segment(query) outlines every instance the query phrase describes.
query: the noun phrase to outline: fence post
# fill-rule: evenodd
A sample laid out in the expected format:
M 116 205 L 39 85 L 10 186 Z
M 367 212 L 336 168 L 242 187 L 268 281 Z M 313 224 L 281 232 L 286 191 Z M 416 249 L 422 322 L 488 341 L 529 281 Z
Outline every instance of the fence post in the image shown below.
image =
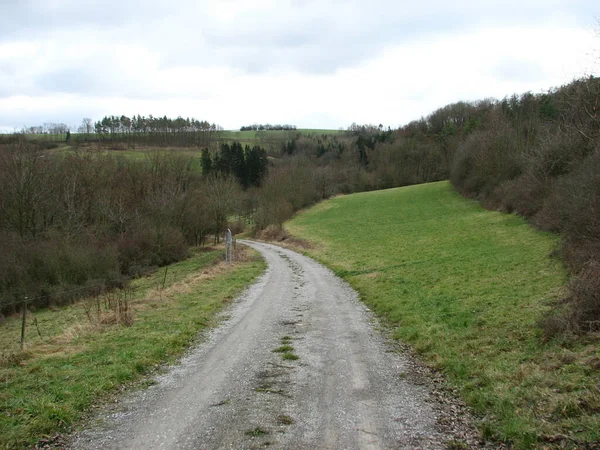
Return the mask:
M 25 331 L 26 323 L 27 303 L 27 297 L 25 297 L 22 306 L 22 317 L 21 338 L 21 342 L 20 340 L 21 347 L 21 351 L 25 350 L 24 349 L 25 343 Z
M 230 229 L 227 229 L 226 235 L 225 238 L 225 250 L 226 256 L 225 260 L 226 264 L 230 264 L 232 261 L 232 251 L 233 241 L 232 234 Z
M 165 269 L 164 275 L 162 283 L 162 290 L 166 289 L 165 288 L 166 279 L 167 275 L 168 269 L 169 266 L 166 266 Z

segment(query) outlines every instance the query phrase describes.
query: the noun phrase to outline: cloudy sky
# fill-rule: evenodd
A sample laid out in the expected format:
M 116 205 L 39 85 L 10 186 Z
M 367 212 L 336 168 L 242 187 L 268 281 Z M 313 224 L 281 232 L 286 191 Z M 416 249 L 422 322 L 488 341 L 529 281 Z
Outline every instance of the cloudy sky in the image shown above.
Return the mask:
M 9 130 L 50 122 L 63 122 L 75 128 L 84 116 L 97 120 L 106 114 L 187 116 L 216 123 L 229 130 L 251 123 L 289 123 L 305 128 L 345 128 L 353 122 L 390 125 L 396 127 L 451 102 L 489 97 L 501 98 L 516 92 L 539 92 L 581 76 L 600 73 L 600 36 L 597 32 L 600 9 L 597 0 L 453 0 L 338 0 L 181 0 L 177 2 L 150 0 L 0 0 L 0 129 Z

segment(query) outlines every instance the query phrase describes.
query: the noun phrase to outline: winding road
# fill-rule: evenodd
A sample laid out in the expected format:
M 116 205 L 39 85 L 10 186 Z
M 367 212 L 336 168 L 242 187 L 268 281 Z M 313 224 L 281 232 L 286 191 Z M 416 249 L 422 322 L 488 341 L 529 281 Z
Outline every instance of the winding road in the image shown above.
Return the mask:
M 370 313 L 347 284 L 314 260 L 278 246 L 250 241 L 238 241 L 259 251 L 269 264 L 266 273 L 233 304 L 221 326 L 210 332 L 204 342 L 194 349 L 176 366 L 157 378 L 155 384 L 146 389 L 125 396 L 116 409 L 103 413 L 73 439 L 71 447 L 85 449 L 193 449 L 254 448 L 327 449 L 442 448 L 449 437 L 442 434 L 428 390 L 422 383 L 416 384 L 406 374 L 409 362 L 387 342 Z M 275 352 L 286 344 L 288 352 Z

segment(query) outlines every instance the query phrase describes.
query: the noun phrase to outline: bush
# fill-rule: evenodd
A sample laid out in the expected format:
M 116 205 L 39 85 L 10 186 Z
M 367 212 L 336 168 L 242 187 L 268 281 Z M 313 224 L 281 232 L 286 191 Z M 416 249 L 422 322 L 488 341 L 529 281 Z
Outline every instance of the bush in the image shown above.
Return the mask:
M 570 335 L 600 331 L 600 262 L 591 260 L 587 263 L 577 276 L 572 277 L 569 284 L 570 296 L 558 304 L 551 313 L 539 322 L 546 338 L 551 338 L 558 335 Z
M 117 242 L 119 266 L 122 274 L 129 275 L 140 275 L 143 271 L 145 267 L 151 265 L 152 239 L 151 235 L 148 231 L 130 230 L 118 237 Z
M 487 205 L 498 206 L 503 210 L 507 212 L 513 212 L 527 217 L 531 217 L 541 210 L 547 197 L 550 195 L 552 186 L 551 180 L 537 177 L 528 172 L 515 179 L 506 181 L 496 188 L 484 202 Z
M 576 244 L 581 241 L 588 241 L 600 242 L 600 220 L 597 211 L 600 211 L 600 145 L 593 154 L 584 159 L 574 171 L 558 179 L 552 193 L 549 197 L 542 210 L 536 218 L 536 223 L 544 228 L 563 232 L 568 238 L 571 243 Z
M 600 262 L 592 260 L 587 263 L 578 275 L 571 280 L 570 285 L 571 297 L 568 299 L 572 309 L 572 317 L 574 322 L 581 331 L 600 331 Z
M 271 170 L 264 182 L 262 189 L 258 194 L 256 211 L 254 216 L 256 230 L 262 230 L 269 226 L 280 229 L 285 221 L 293 216 L 294 212 L 311 204 L 318 200 L 321 194 L 317 189 L 316 178 L 311 172 L 305 161 L 298 159 L 294 159 L 278 167 Z
M 106 280 L 114 280 L 120 278 L 117 251 L 115 245 L 103 245 L 91 237 L 75 241 L 70 241 L 55 237 L 55 239 L 42 242 L 21 242 L 14 239 L 9 244 L 5 239 L 2 246 L 8 250 L 0 259 L 0 268 L 2 275 L 0 286 L 0 309 L 7 311 L 14 310 L 9 305 L 28 296 L 32 305 L 39 306 L 65 303 L 86 293 L 72 290 L 76 288 L 102 283 Z
M 569 173 L 576 167 L 589 152 L 580 135 L 566 131 L 557 131 L 549 128 L 539 133 L 538 141 L 533 148 L 526 149 L 518 156 L 519 164 L 523 169 L 524 173 L 517 178 L 506 181 L 493 191 L 485 201 L 488 205 L 501 207 L 504 211 L 515 212 L 526 217 L 532 217 L 542 209 L 547 198 L 551 195 L 557 178 Z
M 537 224 L 548 229 L 562 232 L 562 254 L 574 275 L 570 283 L 571 295 L 566 299 L 561 327 L 550 328 L 545 324 L 546 333 L 570 331 L 596 331 L 600 328 L 600 215 L 600 147 L 594 153 L 584 160 L 576 170 L 560 179 L 541 212 L 535 217 Z
M 246 225 L 244 221 L 240 219 L 236 220 L 228 223 L 228 227 L 231 231 L 233 235 L 239 234 L 244 232 L 246 227 Z
M 162 266 L 167 265 L 185 258 L 188 256 L 188 245 L 181 231 L 175 227 L 169 226 L 164 227 L 158 227 L 153 230 L 152 253 L 150 261 L 151 265 Z
M 522 163 L 519 157 L 519 149 L 515 132 L 503 119 L 499 119 L 489 129 L 475 132 L 468 137 L 464 144 L 459 147 L 453 162 L 451 173 L 451 181 L 464 195 L 482 198 L 488 198 L 495 189 L 505 182 L 517 178 L 523 171 Z
M 27 296 L 40 305 L 68 302 L 74 298 L 69 291 L 94 284 L 122 284 L 123 276 L 138 275 L 152 267 L 169 264 L 187 256 L 188 244 L 201 244 L 210 228 L 215 229 L 215 216 L 210 214 L 201 189 L 201 178 L 194 172 L 190 158 L 173 154 L 156 154 L 147 164 L 133 163 L 92 152 L 78 151 L 59 157 L 41 152 L 39 143 L 16 137 L 10 144 L 0 146 L 0 279 L 0 311 L 11 311 L 12 304 Z M 214 204 L 223 205 L 222 197 L 213 194 Z M 225 219 L 231 211 L 229 207 L 221 213 Z M 231 191 L 222 193 L 231 199 Z

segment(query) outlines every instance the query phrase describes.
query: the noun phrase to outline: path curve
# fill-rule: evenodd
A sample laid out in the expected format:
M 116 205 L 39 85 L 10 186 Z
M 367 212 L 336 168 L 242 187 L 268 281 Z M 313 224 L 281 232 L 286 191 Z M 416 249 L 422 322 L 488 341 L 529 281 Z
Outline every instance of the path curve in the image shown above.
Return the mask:
M 409 365 L 402 355 L 394 351 L 374 325 L 375 321 L 352 289 L 330 271 L 310 258 L 278 246 L 250 241 L 238 241 L 259 251 L 268 263 L 268 269 L 258 282 L 246 291 L 227 313 L 229 318 L 176 366 L 157 378 L 156 384 L 145 390 L 128 395 L 119 404 L 116 410 L 99 417 L 88 429 L 76 435 L 72 443 L 73 448 L 98 449 L 203 449 L 272 447 L 277 448 L 314 449 L 444 448 L 445 437 L 439 430 L 434 409 L 425 386 L 414 384 L 406 374 Z M 286 343 L 293 347 L 297 360 L 284 360 L 281 353 L 272 351 Z

